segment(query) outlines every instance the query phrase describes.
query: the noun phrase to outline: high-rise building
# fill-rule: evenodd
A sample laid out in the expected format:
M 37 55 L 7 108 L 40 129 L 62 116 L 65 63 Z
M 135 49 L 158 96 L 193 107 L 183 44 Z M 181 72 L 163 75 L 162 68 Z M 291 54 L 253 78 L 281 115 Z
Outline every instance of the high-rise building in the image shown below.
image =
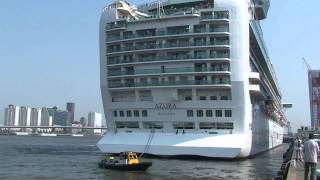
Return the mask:
M 31 118 L 30 126 L 38 126 L 39 123 L 41 123 L 41 110 L 36 108 L 32 108 L 31 111 L 31 116 L 30 120 Z
M 19 117 L 19 121 L 18 125 L 21 126 L 30 126 L 31 114 L 31 108 L 30 108 L 23 106 L 20 109 Z
M 66 107 L 66 111 L 67 110 L 69 115 L 68 116 L 68 120 L 69 122 L 67 123 L 72 123 L 74 120 L 75 107 L 75 103 L 68 102 Z
M 87 125 L 86 120 L 86 118 L 85 117 L 81 117 L 80 120 L 80 125 L 81 123 L 82 127 L 85 127 Z
M 3 124 L 6 125 L 8 125 L 9 113 L 9 108 L 5 108 L 4 115 L 4 120 Z
M 18 126 L 19 124 L 19 119 L 20 107 L 18 106 L 13 105 L 9 105 L 8 108 L 5 109 L 5 114 L 4 125 L 9 126 Z
M 68 124 L 68 116 L 69 118 L 68 114 L 69 115 L 68 111 L 63 111 L 58 109 L 55 113 L 54 115 L 53 122 L 54 125 L 67 126 Z
M 44 106 L 41 110 L 41 126 L 49 126 L 50 124 L 50 119 L 52 122 L 52 116 L 50 116 L 48 109 L 45 107 Z
M 308 71 L 309 79 L 309 88 L 310 106 L 311 124 L 312 127 L 315 128 L 319 128 L 320 126 L 320 70 L 310 70 Z
M 87 126 L 90 127 L 102 127 L 102 115 L 101 113 L 93 112 L 89 112 L 88 115 L 88 121 Z

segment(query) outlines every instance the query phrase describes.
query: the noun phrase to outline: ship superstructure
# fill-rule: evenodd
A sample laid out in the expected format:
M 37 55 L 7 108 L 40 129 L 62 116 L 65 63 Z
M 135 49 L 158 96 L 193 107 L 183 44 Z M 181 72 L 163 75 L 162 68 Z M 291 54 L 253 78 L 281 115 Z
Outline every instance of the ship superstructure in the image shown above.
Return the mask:
M 101 90 L 108 129 L 107 134 L 99 141 L 98 146 L 103 152 L 116 153 L 127 151 L 169 156 L 184 155 L 189 155 L 224 158 L 246 157 L 270 149 L 282 143 L 283 126 L 287 123 L 282 111 L 281 98 L 276 76 L 265 46 L 259 20 L 265 19 L 270 5 L 268 0 L 166 0 L 136 7 L 125 1 L 117 1 L 104 8 L 101 18 L 100 27 Z

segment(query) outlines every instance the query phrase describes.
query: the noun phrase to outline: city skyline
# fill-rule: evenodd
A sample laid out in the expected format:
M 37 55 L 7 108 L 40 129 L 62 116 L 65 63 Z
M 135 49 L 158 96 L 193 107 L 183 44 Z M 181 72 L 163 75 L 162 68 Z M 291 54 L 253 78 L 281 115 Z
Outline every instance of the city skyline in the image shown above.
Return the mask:
M 75 102 L 77 106 L 75 120 L 79 120 L 81 116 L 86 117 L 86 113 L 91 110 L 103 113 L 99 80 L 99 61 L 98 28 L 101 9 L 112 1 L 99 0 L 94 2 L 88 0 L 80 2 L 73 0 L 68 1 L 42 2 L 31 0 L 27 2 L 15 0 L 1 2 L 0 10 L 0 21 L 4 25 L 0 30 L 0 58 L 5 60 L 0 62 L 0 83 L 6 87 L 1 90 L 0 114 L 4 114 L 3 109 L 9 104 L 25 105 L 29 107 L 37 106 L 41 107 L 52 104 L 62 107 L 66 101 Z M 265 40 L 278 77 L 283 96 L 284 102 L 293 103 L 293 108 L 285 111 L 295 130 L 303 124 L 310 125 L 310 118 L 307 69 L 303 66 L 301 58 L 305 57 L 313 69 L 320 69 L 320 63 L 316 54 L 320 49 L 316 44 L 320 39 L 317 32 L 320 26 L 315 15 L 317 11 L 311 9 L 320 5 L 320 1 L 312 0 L 307 3 L 297 0 L 288 0 L 278 1 L 272 0 L 268 19 L 262 22 Z M 1 117 L 0 124 L 4 123 Z M 151 1 L 138 1 L 142 3 Z M 129 2 L 137 3 L 137 0 Z M 311 8 L 310 3 L 314 5 Z

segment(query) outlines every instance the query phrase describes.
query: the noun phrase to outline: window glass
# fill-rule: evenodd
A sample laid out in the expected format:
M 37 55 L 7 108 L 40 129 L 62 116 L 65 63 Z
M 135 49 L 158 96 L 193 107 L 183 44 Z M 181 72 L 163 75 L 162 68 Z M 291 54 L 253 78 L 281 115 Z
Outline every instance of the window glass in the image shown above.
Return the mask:
M 197 117 L 203 117 L 203 110 L 197 110 Z
M 134 110 L 134 117 L 139 117 L 139 110 Z
M 147 117 L 148 115 L 147 110 L 142 110 L 142 117 Z
M 117 117 L 118 113 L 117 115 L 117 111 L 113 111 L 114 118 L 115 117 Z
M 119 113 L 120 117 L 124 117 L 124 111 L 119 111 Z
M 129 110 L 126 111 L 127 117 L 131 117 L 132 115 L 131 111 Z
M 217 96 L 210 96 L 210 100 L 217 100 Z
M 193 117 L 193 110 L 187 110 L 187 116 L 189 117 Z
M 225 110 L 225 117 L 232 117 L 232 110 Z
M 135 121 L 136 122 L 126 121 L 116 121 L 115 124 L 116 124 L 116 128 L 139 128 L 139 123 Z
M 208 117 L 212 117 L 213 115 L 213 114 L 212 110 L 206 110 L 206 116 Z
M 161 122 L 143 122 L 143 128 L 148 129 L 162 129 L 163 127 L 163 123 Z
M 216 117 L 222 117 L 222 110 L 216 110 L 215 113 Z

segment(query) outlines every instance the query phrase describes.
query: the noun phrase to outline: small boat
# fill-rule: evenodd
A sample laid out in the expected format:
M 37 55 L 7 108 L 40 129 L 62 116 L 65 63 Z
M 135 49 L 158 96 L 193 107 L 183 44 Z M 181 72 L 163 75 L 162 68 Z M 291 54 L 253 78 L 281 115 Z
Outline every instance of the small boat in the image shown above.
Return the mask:
M 114 157 L 110 156 L 105 156 L 107 157 L 100 162 L 99 163 L 99 167 L 103 168 L 116 170 L 133 171 L 143 171 L 147 170 L 151 165 L 152 167 L 152 162 L 140 162 L 139 158 L 137 157 L 136 153 L 130 152 L 124 152 L 126 153 L 121 153 L 120 158 L 119 160 L 114 159 Z

